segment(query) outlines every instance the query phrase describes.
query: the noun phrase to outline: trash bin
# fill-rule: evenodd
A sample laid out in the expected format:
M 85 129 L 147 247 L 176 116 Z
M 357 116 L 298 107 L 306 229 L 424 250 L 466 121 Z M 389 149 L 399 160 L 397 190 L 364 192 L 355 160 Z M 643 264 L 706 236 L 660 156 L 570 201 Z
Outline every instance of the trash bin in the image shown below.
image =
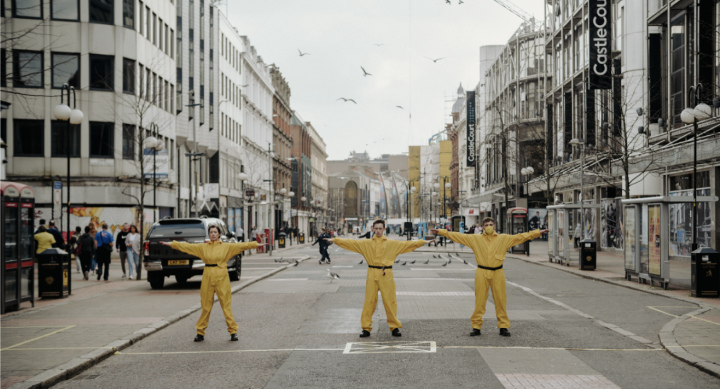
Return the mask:
M 39 297 L 46 298 L 67 298 L 71 292 L 70 267 L 70 257 L 67 252 L 58 248 L 51 248 L 39 254 L 36 254 L 38 263 L 38 283 Z
M 720 277 L 719 271 L 720 253 L 708 247 L 703 247 L 692 252 L 691 257 L 691 297 L 719 297 Z
M 298 237 L 299 243 L 305 243 L 305 235 L 304 233 L 300 233 Z
M 284 248 L 286 247 L 285 238 L 286 240 L 286 235 L 284 232 L 280 232 L 279 235 L 278 240 L 278 244 L 279 248 Z
M 596 270 L 596 242 L 593 240 L 588 238 L 578 243 L 580 246 L 579 250 L 580 260 L 580 270 Z

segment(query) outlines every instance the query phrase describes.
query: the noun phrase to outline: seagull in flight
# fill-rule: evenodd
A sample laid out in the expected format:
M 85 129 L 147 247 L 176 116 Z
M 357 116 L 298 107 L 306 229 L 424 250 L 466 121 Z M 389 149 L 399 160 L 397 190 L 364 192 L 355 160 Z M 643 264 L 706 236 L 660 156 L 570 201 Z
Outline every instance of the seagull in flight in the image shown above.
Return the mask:
M 435 63 L 437 63 L 437 61 L 444 59 L 445 59 L 445 57 L 434 59 L 429 57 L 424 57 L 428 59 L 429 59 Z
M 352 99 L 350 99 L 342 97 L 338 99 L 335 101 L 344 100 L 342 101 L 346 102 L 350 101 L 356 104 L 358 103 Z
M 325 269 L 327 270 L 327 274 L 326 276 L 332 280 L 330 281 L 332 284 L 333 279 L 340 279 L 340 276 L 337 274 L 330 271 L 330 269 Z
M 366 76 L 371 75 L 369 76 L 373 75 L 369 73 L 364 69 L 365 68 L 361 66 L 361 68 L 364 74 L 362 75 Z
M 300 56 L 310 55 L 310 53 L 304 53 L 299 50 L 301 49 L 298 49 L 299 55 Z
M 447 4 L 451 5 L 451 4 L 450 0 L 445 0 Z
M 396 107 L 400 109 L 405 109 L 401 106 L 397 105 Z
M 374 44 L 374 45 L 379 47 L 380 46 L 384 46 L 384 44 Z

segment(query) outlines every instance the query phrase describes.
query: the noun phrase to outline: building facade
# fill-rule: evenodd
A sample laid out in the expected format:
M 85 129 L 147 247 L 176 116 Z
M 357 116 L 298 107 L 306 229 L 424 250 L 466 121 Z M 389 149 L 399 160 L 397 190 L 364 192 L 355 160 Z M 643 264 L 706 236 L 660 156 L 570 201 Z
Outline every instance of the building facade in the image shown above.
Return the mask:
M 292 210 L 292 225 L 308 236 L 310 229 L 309 220 L 312 214 L 311 204 L 312 194 L 312 162 L 311 164 L 312 140 L 306 124 L 298 114 L 294 111 L 290 127 L 293 140 L 293 144 L 291 152 L 291 167 L 292 171 L 291 182 L 291 188 L 295 196 L 291 198 Z
M 311 162 L 312 172 L 311 207 L 313 211 L 313 216 L 311 217 L 309 230 L 311 231 L 312 236 L 316 236 L 322 227 L 327 227 L 328 189 L 327 160 L 326 145 L 324 141 L 310 122 L 306 122 L 311 141 Z
M 293 143 L 290 127 L 293 113 L 290 107 L 291 88 L 276 66 L 270 66 L 273 86 L 275 91 L 273 95 L 273 169 L 274 189 L 276 193 L 282 193 L 282 206 L 276 212 L 275 225 L 279 227 L 286 227 L 290 221 L 291 205 L 291 180 L 292 176 L 291 157 L 291 151 Z

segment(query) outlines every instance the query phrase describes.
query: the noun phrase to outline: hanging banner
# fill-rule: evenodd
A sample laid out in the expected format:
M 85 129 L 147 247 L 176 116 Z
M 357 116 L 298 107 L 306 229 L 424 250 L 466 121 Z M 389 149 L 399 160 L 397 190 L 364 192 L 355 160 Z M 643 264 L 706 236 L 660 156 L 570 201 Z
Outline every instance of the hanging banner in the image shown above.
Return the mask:
M 475 155 L 476 151 L 475 130 L 476 116 L 475 95 L 475 91 L 468 91 L 466 101 L 467 106 L 466 109 L 466 146 L 467 152 L 466 167 L 476 167 L 476 157 Z
M 168 179 L 169 175 L 168 169 L 169 167 L 169 156 L 168 149 L 164 149 L 160 151 L 157 151 L 153 149 L 144 149 L 144 160 L 143 164 L 144 170 L 144 175 L 146 179 L 152 179 L 154 173 L 158 180 Z M 153 170 L 153 153 L 155 153 L 155 170 Z
M 589 19 L 590 23 L 589 28 L 589 90 L 607 90 L 611 89 L 612 83 L 611 64 L 612 42 L 612 30 L 611 5 L 609 0 L 589 0 Z

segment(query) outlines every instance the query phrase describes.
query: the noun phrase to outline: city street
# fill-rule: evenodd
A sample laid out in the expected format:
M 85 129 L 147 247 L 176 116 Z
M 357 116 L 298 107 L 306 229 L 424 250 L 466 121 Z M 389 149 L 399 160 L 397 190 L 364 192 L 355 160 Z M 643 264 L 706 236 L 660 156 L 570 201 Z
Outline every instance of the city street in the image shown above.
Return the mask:
M 358 338 L 367 267 L 357 255 L 331 245 L 332 265 L 318 265 L 316 246 L 284 251 L 284 257 L 313 257 L 245 288 L 233 296 L 233 311 L 240 328 L 240 342 L 229 342 L 222 314 L 216 303 L 204 343 L 192 342 L 198 313 L 193 313 L 112 356 L 55 387 L 66 388 L 126 387 L 131 388 L 177 387 L 254 388 L 319 387 L 462 387 L 507 388 L 557 387 L 578 388 L 707 388 L 720 386 L 720 380 L 672 357 L 659 343 L 658 333 L 670 319 L 699 309 L 695 304 L 582 278 L 575 275 L 510 258 L 505 261 L 512 338 L 499 337 L 491 298 L 488 304 L 482 336 L 471 338 L 469 317 L 474 307 L 473 287 L 474 267 L 455 260 L 443 267 L 446 261 L 426 252 L 403 255 L 393 269 L 397 284 L 398 315 L 403 324 L 401 339 L 390 336 L 380 299 L 374 320 L 371 338 Z M 178 309 L 198 301 L 199 277 L 180 290 L 171 283 L 164 292 L 151 291 L 146 283 L 138 283 L 104 308 L 110 318 L 162 316 L 172 310 L 172 297 Z M 86 333 L 105 326 L 90 322 L 76 335 L 86 346 L 103 346 Z M 118 305 L 134 296 L 145 299 L 141 312 L 128 305 L 119 310 Z M 274 267 L 275 263 L 263 255 L 250 256 L 254 267 Z M 51 343 L 56 335 L 49 335 L 22 347 L 41 348 Z M 341 278 L 332 282 L 326 275 L 329 268 Z M 473 262 L 470 254 L 460 253 L 461 257 Z M 42 313 L 27 316 L 39 321 Z M 3 348 L 14 342 L 3 339 Z M 90 311 L 96 304 L 85 304 Z

